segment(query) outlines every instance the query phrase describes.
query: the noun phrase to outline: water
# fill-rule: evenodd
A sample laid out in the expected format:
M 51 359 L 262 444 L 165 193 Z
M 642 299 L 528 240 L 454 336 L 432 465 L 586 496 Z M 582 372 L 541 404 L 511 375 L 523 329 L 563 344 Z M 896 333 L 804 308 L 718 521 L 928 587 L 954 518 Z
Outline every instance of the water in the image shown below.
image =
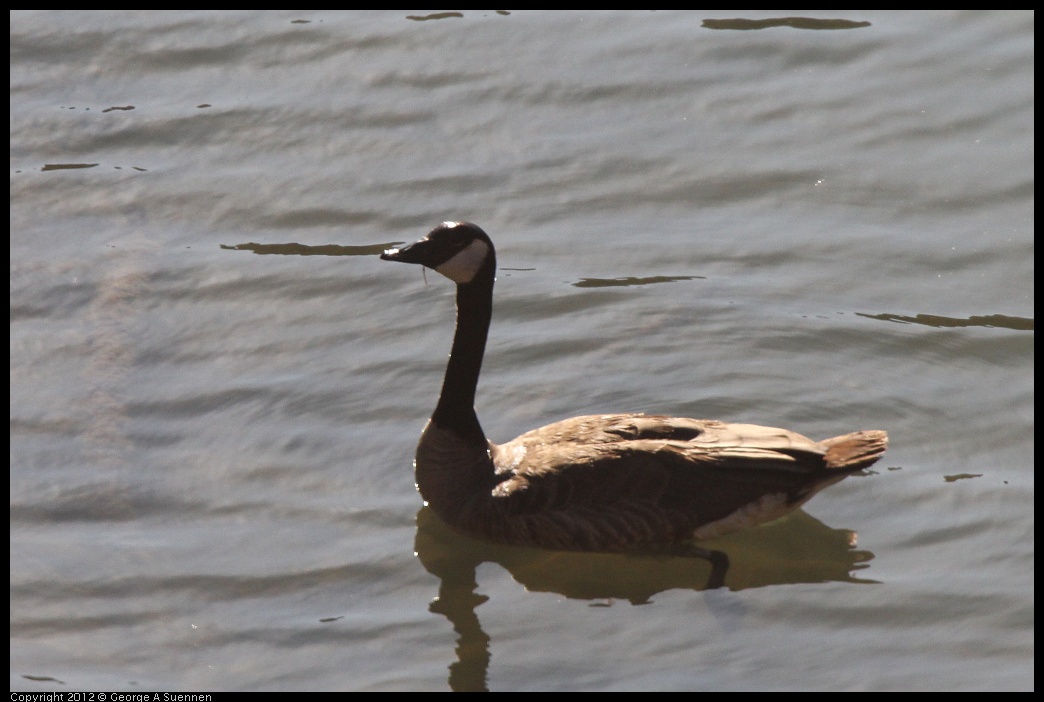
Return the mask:
M 815 17 L 861 23 L 844 29 L 705 27 L 704 20 L 780 18 L 775 13 L 334 12 L 13 12 L 11 24 L 11 690 L 764 690 L 1033 689 L 1033 14 L 1028 12 L 836 12 Z M 705 591 L 706 563 L 659 557 L 560 553 L 496 547 L 449 533 L 420 505 L 409 468 L 415 441 L 434 404 L 452 331 L 453 285 L 373 255 L 394 242 L 413 241 L 443 219 L 472 219 L 492 234 L 500 257 L 494 319 L 477 401 L 480 418 L 494 441 L 567 416 L 606 411 L 645 411 L 783 426 L 820 438 L 862 428 L 888 429 L 892 448 L 868 475 L 839 483 L 781 522 L 713 542 L 733 559 L 724 590 Z

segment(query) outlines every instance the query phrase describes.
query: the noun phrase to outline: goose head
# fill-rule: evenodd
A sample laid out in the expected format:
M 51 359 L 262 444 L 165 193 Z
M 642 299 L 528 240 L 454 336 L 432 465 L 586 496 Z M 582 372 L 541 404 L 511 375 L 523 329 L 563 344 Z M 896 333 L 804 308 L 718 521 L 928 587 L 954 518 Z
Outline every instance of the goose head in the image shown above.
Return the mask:
M 431 230 L 427 236 L 405 247 L 388 249 L 381 254 L 381 259 L 422 265 L 440 273 L 459 285 L 470 283 L 482 272 L 491 277 L 495 267 L 495 251 L 488 235 L 478 226 L 469 222 L 451 221 L 444 222 Z

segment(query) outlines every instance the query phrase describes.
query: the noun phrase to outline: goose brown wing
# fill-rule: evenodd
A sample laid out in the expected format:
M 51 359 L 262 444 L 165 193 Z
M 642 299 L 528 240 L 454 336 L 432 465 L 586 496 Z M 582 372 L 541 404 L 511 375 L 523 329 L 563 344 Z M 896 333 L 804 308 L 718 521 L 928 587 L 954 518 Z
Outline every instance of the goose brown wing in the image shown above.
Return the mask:
M 825 462 L 826 449 L 804 436 L 776 428 L 640 415 L 600 415 L 567 420 L 526 434 L 493 450 L 494 463 L 501 480 L 492 492 L 490 520 L 501 522 L 501 540 L 541 543 L 554 537 L 561 548 L 608 548 L 647 541 L 670 540 L 691 536 L 700 527 L 734 517 L 737 528 L 782 515 L 814 494 L 820 487 L 843 477 L 848 471 L 831 471 Z

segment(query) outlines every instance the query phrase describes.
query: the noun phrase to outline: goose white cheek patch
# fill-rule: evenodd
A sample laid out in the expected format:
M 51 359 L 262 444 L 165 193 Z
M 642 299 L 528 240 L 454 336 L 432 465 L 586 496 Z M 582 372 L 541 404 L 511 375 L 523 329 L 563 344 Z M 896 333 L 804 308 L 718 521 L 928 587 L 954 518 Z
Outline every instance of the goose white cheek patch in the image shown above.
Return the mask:
M 447 261 L 435 268 L 435 270 L 458 284 L 467 283 L 471 281 L 483 264 L 489 252 L 489 247 L 484 241 L 475 240 Z

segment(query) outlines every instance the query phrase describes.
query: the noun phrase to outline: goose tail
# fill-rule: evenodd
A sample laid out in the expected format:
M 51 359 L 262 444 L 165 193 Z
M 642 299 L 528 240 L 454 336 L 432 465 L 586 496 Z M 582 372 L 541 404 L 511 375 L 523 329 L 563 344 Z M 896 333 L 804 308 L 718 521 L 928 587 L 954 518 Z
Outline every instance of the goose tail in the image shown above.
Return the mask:
M 828 469 L 835 470 L 854 471 L 866 468 L 875 463 L 886 450 L 888 443 L 888 437 L 886 432 L 878 430 L 867 430 L 850 433 L 819 442 L 821 447 L 826 450 L 824 458 Z

